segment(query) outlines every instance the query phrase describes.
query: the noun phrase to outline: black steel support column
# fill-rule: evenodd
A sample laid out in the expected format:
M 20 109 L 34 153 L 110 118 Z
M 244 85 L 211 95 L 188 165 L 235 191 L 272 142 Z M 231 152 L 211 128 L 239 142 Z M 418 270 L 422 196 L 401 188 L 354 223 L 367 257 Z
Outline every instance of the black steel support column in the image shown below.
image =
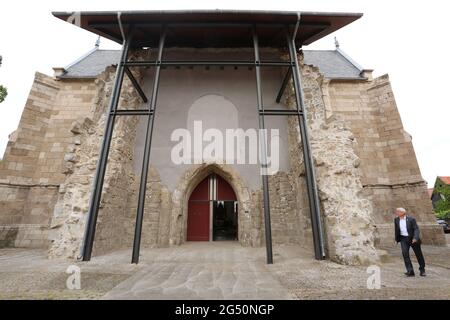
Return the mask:
M 148 171 L 150 156 L 152 137 L 154 121 L 159 84 L 162 56 L 167 28 L 163 27 L 159 43 L 153 86 L 151 100 L 149 108 L 150 113 L 146 129 L 146 135 L 140 183 L 139 195 L 134 238 L 132 258 L 132 263 L 139 263 L 139 258 L 140 248 L 142 227 L 144 211 L 147 183 Z
M 301 77 L 294 40 L 287 32 L 287 39 L 291 64 L 297 109 L 299 112 L 298 118 L 300 130 L 302 145 L 308 194 L 310 208 L 314 246 L 315 258 L 321 260 L 325 258 L 325 253 L 323 235 L 323 231 L 321 219 L 320 206 L 316 182 L 314 166 L 309 140 L 305 110 L 305 106 L 302 88 L 301 85 Z
M 282 84 L 277 95 L 276 100 L 277 103 L 281 103 L 280 102 L 285 90 L 291 76 L 292 70 L 292 69 L 293 68 L 289 67 L 286 73 L 284 78 L 283 79 Z
M 148 101 L 148 100 L 144 92 L 140 86 L 138 82 L 134 76 L 131 71 L 128 67 L 125 67 L 125 71 L 128 77 L 132 83 L 134 87 L 140 96 L 144 103 L 147 103 Z
M 266 243 L 267 264 L 273 264 L 272 242 L 270 212 L 269 189 L 267 170 L 267 143 L 265 134 L 259 134 L 259 143 L 261 159 L 262 177 L 264 204 L 265 237 Z M 257 98 L 257 106 L 259 118 L 259 127 L 260 131 L 265 129 L 264 112 L 261 84 L 260 62 L 258 38 L 255 27 L 253 27 L 253 38 L 255 61 L 256 78 Z
M 93 184 L 93 190 L 91 195 L 88 216 L 86 224 L 81 256 L 83 261 L 89 261 L 91 257 L 96 228 L 96 224 L 98 215 L 104 179 L 108 157 L 114 126 L 117 107 L 119 102 L 120 94 L 124 77 L 124 68 L 123 64 L 127 59 L 128 54 L 132 39 L 132 33 L 124 41 L 120 60 L 117 66 L 116 75 L 111 96 L 102 145 L 100 151 Z

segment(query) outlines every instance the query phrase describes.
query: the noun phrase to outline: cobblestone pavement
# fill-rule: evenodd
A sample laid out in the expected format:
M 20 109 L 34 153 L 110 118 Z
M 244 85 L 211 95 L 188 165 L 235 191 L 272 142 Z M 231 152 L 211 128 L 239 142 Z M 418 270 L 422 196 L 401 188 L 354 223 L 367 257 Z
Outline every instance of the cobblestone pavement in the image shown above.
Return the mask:
M 140 265 L 130 264 L 131 250 L 124 250 L 93 258 L 91 262 L 76 262 L 58 259 L 48 260 L 43 250 L 17 249 L 0 249 L 0 299 L 292 299 L 450 299 L 450 247 L 442 247 L 422 246 L 427 263 L 427 277 L 406 278 L 403 274 L 404 268 L 399 247 L 385 248 L 389 254 L 387 261 L 380 265 L 381 277 L 381 289 L 369 290 L 366 285 L 368 276 L 366 267 L 356 267 L 344 266 L 328 261 L 316 261 L 309 252 L 296 246 L 274 246 L 274 265 L 265 265 L 265 248 L 245 248 L 234 242 L 216 242 L 212 243 L 187 243 L 181 246 L 161 249 L 147 249 L 142 252 Z M 65 281 L 69 275 L 65 273 L 68 266 L 74 264 L 81 268 L 81 290 L 67 290 Z M 416 269 L 418 263 L 413 259 Z

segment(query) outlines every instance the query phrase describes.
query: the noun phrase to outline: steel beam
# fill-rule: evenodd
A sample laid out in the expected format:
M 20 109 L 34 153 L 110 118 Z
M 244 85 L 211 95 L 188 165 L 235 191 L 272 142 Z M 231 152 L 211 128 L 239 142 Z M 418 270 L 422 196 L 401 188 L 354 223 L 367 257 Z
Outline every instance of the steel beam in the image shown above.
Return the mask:
M 165 67 L 171 66 L 175 67 L 186 66 L 252 66 L 250 67 L 256 66 L 255 61 L 245 60 L 213 60 L 209 61 L 205 60 L 204 61 L 200 60 L 194 61 L 177 60 L 175 61 L 128 61 L 123 64 L 128 67 L 151 66 L 155 66 L 159 65 Z M 292 65 L 288 62 L 282 61 L 260 61 L 258 66 L 265 67 L 289 67 Z
M 175 23 L 167 23 L 166 26 L 168 28 L 190 28 L 188 27 L 197 28 L 222 28 L 226 27 L 237 28 L 251 28 L 255 26 L 259 28 L 285 28 L 287 24 L 281 24 L 277 22 L 255 23 L 257 24 L 247 23 L 219 22 L 213 22 L 209 23 L 201 22 L 197 22 L 193 22 Z M 132 22 L 130 23 L 122 23 L 123 27 L 145 28 L 154 27 L 160 27 L 162 22 L 140 22 L 138 23 Z M 322 29 L 330 27 L 330 24 L 326 23 L 304 23 L 300 26 L 303 28 L 311 28 Z M 115 27 L 118 23 L 92 22 L 87 25 L 93 28 L 108 28 Z
M 281 103 L 280 102 L 285 90 L 291 76 L 292 71 L 292 67 L 289 67 L 289 68 L 286 73 L 279 91 L 277 96 L 276 98 L 276 102 L 279 103 Z
M 213 27 L 222 28 L 237 27 L 248 28 L 264 26 L 267 27 L 282 28 L 286 27 L 286 24 L 282 24 L 278 22 L 261 22 L 253 23 L 231 22 L 198 22 L 192 21 L 190 22 L 178 22 L 166 23 L 166 28 L 174 28 L 178 27 L 183 28 L 191 27 L 196 28 L 209 28 Z M 128 23 L 122 22 L 123 27 L 133 26 L 134 28 L 151 27 L 161 27 L 161 22 L 137 22 L 139 23 L 132 22 Z M 91 22 L 88 26 L 95 28 L 106 28 L 113 27 L 118 24 L 114 22 Z M 331 25 L 328 23 L 302 23 L 301 28 L 325 28 Z
M 316 182 L 314 165 L 309 141 L 309 137 L 306 118 L 305 115 L 305 106 L 303 93 L 301 85 L 301 78 L 294 39 L 288 33 L 286 34 L 291 64 L 293 64 L 292 71 L 297 110 L 299 111 L 298 119 L 299 123 L 305 170 L 306 179 L 310 209 L 314 246 L 315 258 L 322 261 L 325 257 L 324 241 L 319 198 Z
M 132 263 L 138 264 L 139 258 L 143 218 L 144 212 L 146 191 L 147 187 L 147 181 L 149 165 L 151 146 L 155 112 L 159 85 L 161 66 L 161 62 L 164 45 L 166 34 L 166 28 L 163 28 L 160 37 L 158 49 L 157 63 L 155 70 L 151 100 L 149 110 L 151 113 L 148 118 L 146 130 L 146 135 L 141 175 L 139 192 L 138 205 L 136 217 L 135 233 L 134 237 L 132 259 Z
M 83 242 L 82 250 L 80 255 L 83 261 L 89 261 L 91 258 L 98 214 L 100 204 L 101 196 L 108 157 L 114 126 L 115 120 L 115 115 L 114 113 L 117 109 L 124 76 L 124 71 L 123 62 L 126 61 L 132 40 L 133 34 L 131 33 L 125 40 L 122 49 L 120 61 L 117 66 L 116 75 L 111 95 L 109 106 L 109 111 L 107 117 L 102 145 L 99 153 L 99 157 L 96 169 L 90 201 Z
M 264 111 L 260 110 L 259 114 L 265 116 L 267 115 L 272 116 L 297 116 L 300 114 L 301 116 L 301 112 L 297 110 L 291 110 L 273 109 L 264 109 Z
M 145 104 L 146 102 L 147 104 L 148 100 L 144 92 L 136 79 L 128 67 L 125 67 L 125 71 L 128 77 L 136 90 Z
M 115 114 L 116 116 L 127 115 L 133 116 L 138 115 L 149 115 L 153 114 L 153 111 L 146 109 L 126 109 L 122 110 L 117 110 L 113 112 L 111 112 L 111 114 Z
M 223 61 L 163 61 L 160 63 L 164 66 L 236 66 L 254 66 L 256 65 L 254 61 L 229 61 L 225 60 Z M 289 66 L 290 64 L 286 62 L 282 61 L 260 61 L 258 66 L 268 67 Z
M 262 178 L 263 190 L 263 196 L 265 229 L 266 251 L 266 258 L 267 264 L 273 264 L 272 242 L 271 227 L 270 212 L 269 189 L 267 170 L 267 143 L 265 134 L 259 134 L 259 143 L 261 158 Z M 264 110 L 262 94 L 261 79 L 260 62 L 258 38 L 255 27 L 253 27 L 253 40 L 255 60 L 256 81 L 257 97 L 257 106 L 259 118 L 259 127 L 260 131 L 265 129 Z

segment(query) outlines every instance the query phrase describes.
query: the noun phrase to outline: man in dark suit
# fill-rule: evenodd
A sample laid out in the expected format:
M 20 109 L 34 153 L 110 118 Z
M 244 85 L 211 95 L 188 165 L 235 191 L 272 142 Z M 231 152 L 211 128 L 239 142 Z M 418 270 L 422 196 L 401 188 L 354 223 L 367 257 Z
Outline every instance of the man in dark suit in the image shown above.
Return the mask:
M 406 215 L 406 210 L 403 208 L 397 208 L 395 212 L 397 216 L 394 221 L 395 227 L 395 239 L 397 243 L 401 243 L 402 254 L 407 272 L 405 274 L 406 276 L 411 277 L 415 276 L 413 266 L 410 257 L 409 253 L 410 247 L 412 247 L 417 259 L 419 264 L 420 276 L 426 276 L 425 271 L 425 261 L 421 250 L 421 246 L 420 231 L 416 221 L 413 217 Z

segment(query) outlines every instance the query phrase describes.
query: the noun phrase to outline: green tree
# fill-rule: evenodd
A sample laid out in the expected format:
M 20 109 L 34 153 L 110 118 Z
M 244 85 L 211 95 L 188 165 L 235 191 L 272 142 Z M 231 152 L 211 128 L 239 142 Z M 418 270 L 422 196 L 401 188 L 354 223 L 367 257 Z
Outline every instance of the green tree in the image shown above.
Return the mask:
M 4 101 L 8 93 L 7 90 L 7 88 L 1 85 L 0 86 L 0 103 Z
M 434 189 L 434 193 L 440 194 L 441 195 L 441 199 L 435 203 L 435 210 L 436 216 L 440 219 L 450 219 L 450 185 L 440 184 Z
M 1 85 L 0 86 L 0 103 L 2 103 L 5 99 L 8 93 L 6 87 L 5 87 Z M 0 67 L 2 64 L 2 57 L 0 54 Z

